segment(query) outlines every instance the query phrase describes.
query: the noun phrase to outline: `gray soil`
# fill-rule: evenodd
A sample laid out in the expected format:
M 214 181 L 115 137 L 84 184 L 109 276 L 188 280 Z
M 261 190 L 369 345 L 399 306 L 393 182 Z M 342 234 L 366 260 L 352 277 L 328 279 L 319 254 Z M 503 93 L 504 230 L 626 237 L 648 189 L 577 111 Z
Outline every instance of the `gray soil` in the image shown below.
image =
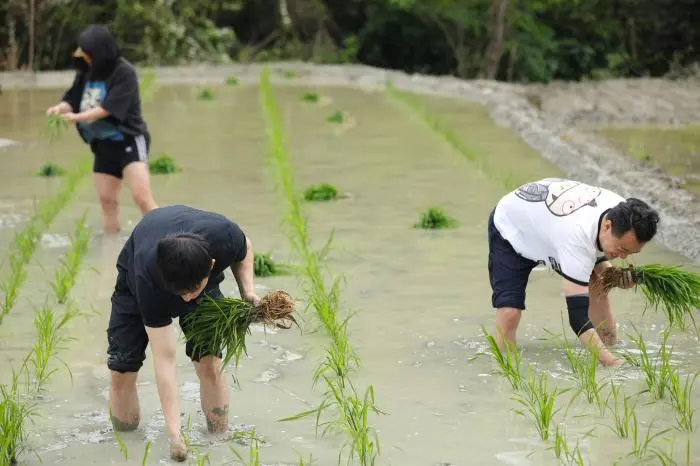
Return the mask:
M 603 139 L 592 134 L 590 130 L 603 126 L 656 125 L 675 125 L 697 122 L 700 118 L 700 87 L 697 79 L 684 81 L 653 79 L 617 80 L 577 83 L 555 83 L 548 85 L 516 85 L 487 81 L 465 81 L 454 78 L 417 75 L 357 65 L 324 66 L 293 62 L 270 64 L 275 84 L 350 85 L 381 90 L 389 80 L 399 89 L 419 93 L 441 95 L 478 102 L 486 107 L 497 124 L 510 128 L 543 157 L 558 166 L 567 176 L 582 181 L 607 187 L 625 196 L 635 196 L 647 201 L 660 211 L 663 220 L 657 240 L 668 248 L 700 263 L 700 203 L 697 196 L 683 189 L 682 181 L 619 152 Z M 256 83 L 264 64 L 251 65 L 199 66 L 154 69 L 157 83 L 189 83 L 193 84 L 220 83 L 226 76 L 235 75 L 241 83 Z M 48 88 L 70 85 L 72 72 L 48 72 L 44 73 L 0 73 L 0 87 L 5 88 Z M 283 75 L 282 70 L 295 71 L 293 77 Z

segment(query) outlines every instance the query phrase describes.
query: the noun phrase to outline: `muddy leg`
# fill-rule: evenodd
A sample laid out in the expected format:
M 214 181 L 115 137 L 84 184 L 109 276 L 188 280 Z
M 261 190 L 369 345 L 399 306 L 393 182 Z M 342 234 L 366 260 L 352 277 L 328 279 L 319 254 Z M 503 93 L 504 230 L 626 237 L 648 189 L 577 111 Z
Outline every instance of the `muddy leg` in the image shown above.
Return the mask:
M 194 363 L 196 371 L 200 381 L 200 388 L 201 406 L 206 418 L 208 429 L 210 433 L 225 433 L 228 429 L 228 421 L 229 399 L 228 387 L 220 372 L 221 359 L 213 356 L 207 356 Z
M 516 342 L 516 332 L 521 318 L 522 312 L 520 309 L 505 307 L 496 309 L 496 328 L 494 334 L 492 335 L 498 345 L 499 349 L 504 350 L 504 338 L 510 345 L 515 346 Z
M 137 372 L 130 372 L 122 373 L 111 370 L 110 400 L 111 420 L 116 430 L 121 432 L 132 431 L 138 427 L 140 420 L 140 415 L 139 404 L 136 385 Z

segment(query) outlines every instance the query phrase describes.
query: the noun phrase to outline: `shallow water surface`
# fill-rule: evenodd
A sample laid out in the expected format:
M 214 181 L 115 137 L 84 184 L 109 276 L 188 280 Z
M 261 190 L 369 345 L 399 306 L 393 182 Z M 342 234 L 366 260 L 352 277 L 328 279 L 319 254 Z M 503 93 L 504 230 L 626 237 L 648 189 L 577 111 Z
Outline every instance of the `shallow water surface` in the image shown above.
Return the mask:
M 281 86 L 274 90 L 284 122 L 298 190 L 322 181 L 333 184 L 348 197 L 330 203 L 305 204 L 312 239 L 319 248 L 333 230 L 334 240 L 328 267 L 348 280 L 342 292 L 343 310 L 358 312 L 350 321 L 350 340 L 363 362 L 355 384 L 362 389 L 372 383 L 379 408 L 387 414 L 370 418 L 381 440 L 381 465 L 558 465 L 548 442 L 539 442 L 532 421 L 513 412 L 518 407 L 505 380 L 492 374 L 495 366 L 487 356 L 471 359 L 487 348 L 479 327 L 493 328 L 487 269 L 486 218 L 503 191 L 502 184 L 483 175 L 404 107 L 381 93 L 344 88 L 319 88 L 320 103 L 301 102 L 305 88 Z M 161 87 L 145 112 L 153 137 L 152 154 L 169 153 L 184 170 L 179 174 L 151 177 L 156 200 L 160 205 L 183 203 L 223 213 L 241 225 L 256 249 L 289 260 L 292 252 L 284 233 L 282 204 L 275 195 L 273 177 L 266 159 L 266 135 L 256 87 L 215 88 L 215 101 L 197 101 L 197 88 Z M 45 464 L 139 464 L 147 440 L 154 442 L 147 464 L 167 464 L 167 443 L 149 356 L 138 379 L 143 423 L 136 432 L 121 435 L 129 455 L 124 462 L 107 419 L 108 372 L 104 364 L 110 297 L 115 275 L 114 262 L 127 232 L 140 216 L 124 191 L 121 212 L 126 231 L 121 237 L 93 236 L 88 257 L 72 296 L 90 316 L 73 321 L 69 332 L 75 339 L 60 355 L 72 369 L 73 381 L 59 364 L 30 438 Z M 231 430 L 228 440 L 209 437 L 199 409 L 198 382 L 182 346 L 177 357 L 184 423 L 189 416 L 191 438 L 215 464 L 234 464 L 232 447 L 247 455 L 243 439 L 252 429 L 266 440 L 260 451 L 263 464 L 297 464 L 299 456 L 315 458 L 320 465 L 336 464 L 343 438 L 317 438 L 313 419 L 283 423 L 277 420 L 318 405 L 322 389 L 312 387 L 312 374 L 322 355 L 325 336 L 308 332 L 254 328 L 248 340 L 249 354 L 236 370 L 228 369 L 231 391 Z M 36 256 L 19 302 L 0 327 L 0 365 L 13 368 L 34 342 L 33 306 L 52 292 L 48 282 L 66 245 L 61 242 L 86 208 L 91 225 L 99 232 L 100 218 L 92 186 L 87 179 L 76 198 L 57 219 Z M 559 278 L 538 268 L 531 275 L 527 309 L 517 336 L 524 347 L 524 363 L 536 372 L 550 372 L 550 386 L 574 387 L 564 354 L 543 329 L 570 337 Z M 534 179 L 557 172 L 503 129 L 490 127 L 481 108 L 425 98 L 466 143 L 520 169 L 520 176 Z M 632 441 L 616 439 L 608 428 L 612 418 L 578 400 L 556 416 L 572 443 L 595 426 L 595 436 L 580 440 L 586 464 L 609 464 L 632 449 Z M 40 139 L 0 153 L 14 161 L 2 175 L 2 205 L 21 206 L 20 195 L 45 182 L 32 177 L 37 165 L 51 153 Z M 15 138 L 20 134 L 39 134 L 44 110 L 59 93 L 42 92 L 15 94 L 9 92 L 0 98 L 35 103 L 4 108 L 0 136 Z M 637 292 L 615 292 L 612 297 L 622 339 L 618 349 L 630 348 L 631 323 L 642 329 L 652 351 L 665 320 L 651 311 L 642 314 L 644 302 Z M 700 354 L 697 340 L 685 334 L 673 334 L 674 359 L 683 374 L 700 369 Z M 457 229 L 428 232 L 412 228 L 422 210 L 437 204 L 460 222 Z M 648 405 L 640 402 L 636 411 L 643 431 L 653 418 L 653 431 L 673 425 L 673 413 L 663 401 Z M 629 367 L 616 371 L 601 369 L 598 378 L 622 380 L 628 395 L 643 388 L 639 373 Z M 295 276 L 257 279 L 261 295 L 269 289 L 283 288 L 302 300 Z M 691 264 L 653 243 L 636 261 Z M 71 132 L 56 147 L 57 160 L 66 161 L 85 150 Z M 335 125 L 325 119 L 337 109 L 352 116 L 347 124 Z M 663 438 L 674 439 L 678 460 L 687 435 L 669 431 Z M 225 293 L 237 294 L 231 274 L 221 287 Z M 26 455 L 22 464 L 39 465 L 38 459 Z M 560 397 L 557 404 L 565 407 L 572 393 Z M 695 389 L 693 402 L 700 407 L 700 389 Z M 659 447 L 666 450 L 672 445 L 659 440 Z M 700 449 L 695 448 L 692 456 L 700 461 Z

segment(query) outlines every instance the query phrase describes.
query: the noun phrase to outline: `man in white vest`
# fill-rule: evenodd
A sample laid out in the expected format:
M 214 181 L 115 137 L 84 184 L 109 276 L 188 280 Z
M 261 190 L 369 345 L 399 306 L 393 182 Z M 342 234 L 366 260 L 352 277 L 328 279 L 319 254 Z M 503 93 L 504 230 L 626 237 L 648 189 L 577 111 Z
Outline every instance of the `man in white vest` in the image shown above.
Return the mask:
M 516 332 L 525 306 L 525 295 L 530 272 L 540 264 L 555 271 L 564 278 L 564 290 L 570 325 L 583 345 L 591 344 L 598 349 L 598 356 L 602 365 L 616 367 L 623 363 L 606 348 L 616 342 L 616 322 L 607 295 L 598 287 L 592 285 L 605 268 L 611 267 L 609 260 L 637 253 L 656 235 L 659 214 L 643 201 L 635 198 L 626 199 L 606 189 L 567 179 L 548 178 L 526 184 L 507 194 L 498 203 L 490 216 L 488 230 L 489 252 L 488 268 L 492 292 L 492 304 L 496 311 L 496 341 L 503 350 L 503 339 L 515 345 Z M 630 288 L 635 286 L 630 273 L 623 275 L 617 287 Z

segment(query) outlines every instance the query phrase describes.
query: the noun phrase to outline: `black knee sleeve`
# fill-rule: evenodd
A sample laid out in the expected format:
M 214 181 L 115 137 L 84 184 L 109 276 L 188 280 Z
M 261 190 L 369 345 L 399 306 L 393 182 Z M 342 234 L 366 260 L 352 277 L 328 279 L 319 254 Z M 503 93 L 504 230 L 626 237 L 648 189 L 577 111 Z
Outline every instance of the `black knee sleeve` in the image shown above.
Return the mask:
M 579 336 L 586 331 L 594 328 L 588 317 L 589 299 L 589 295 L 576 295 L 574 296 L 567 296 L 566 299 L 570 325 L 573 331 Z

